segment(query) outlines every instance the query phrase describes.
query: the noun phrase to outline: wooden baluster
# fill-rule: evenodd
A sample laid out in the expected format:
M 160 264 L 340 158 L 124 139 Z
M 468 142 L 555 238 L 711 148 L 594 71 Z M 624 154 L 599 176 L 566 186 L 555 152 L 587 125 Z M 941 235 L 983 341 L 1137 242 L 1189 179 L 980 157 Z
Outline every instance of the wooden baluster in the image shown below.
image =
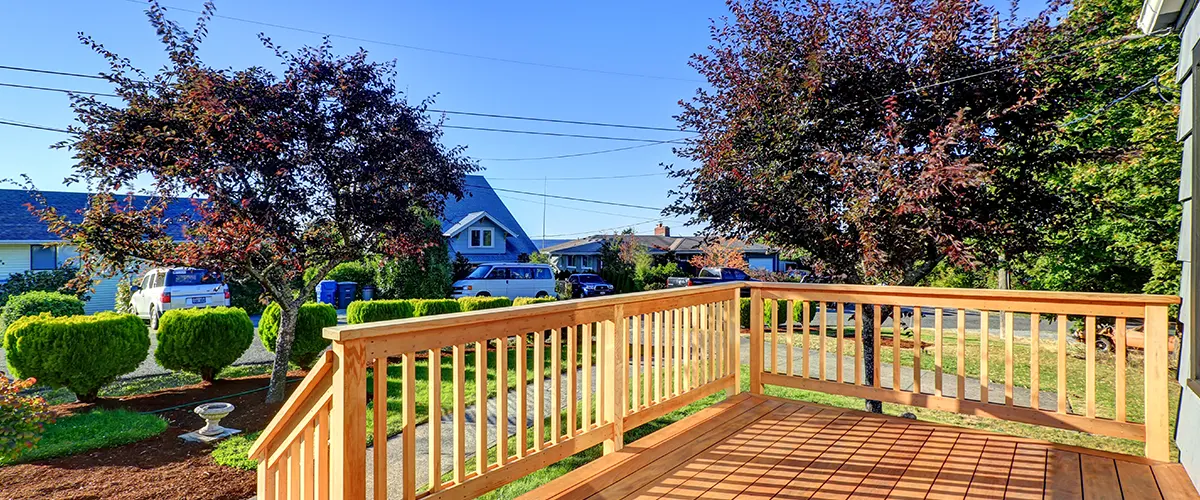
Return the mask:
M 374 499 L 387 499 L 388 488 L 387 480 L 387 360 L 384 356 L 375 359 L 373 363 L 373 436 L 374 440 L 373 455 L 373 469 Z M 403 399 L 408 399 L 408 387 L 404 387 Z M 403 451 L 406 456 L 413 448 L 405 448 Z
M 693 390 L 697 388 L 701 385 L 703 336 L 702 332 L 703 324 L 701 314 L 701 308 L 698 306 L 691 306 L 692 324 L 691 332 L 692 346 L 691 350 L 692 358 L 691 381 L 689 389 Z
M 622 304 L 616 304 L 613 311 L 613 318 L 607 322 L 604 331 L 604 349 L 605 377 L 603 390 L 605 394 L 605 421 L 612 426 L 612 437 L 604 441 L 604 451 L 605 455 L 622 450 L 624 442 L 624 429 L 623 422 L 627 405 L 625 401 L 628 352 L 628 341 L 626 337 L 628 330 Z
M 508 439 L 508 418 L 509 413 L 508 402 L 508 358 L 509 348 L 508 337 L 497 338 L 496 355 L 497 377 L 496 381 L 497 393 L 497 465 L 502 468 L 509 460 Z
M 957 311 L 956 351 L 956 368 L 957 382 L 956 399 L 961 400 L 965 400 L 965 337 L 966 333 L 965 324 L 965 310 L 960 307 Z
M 317 447 L 317 469 L 315 489 L 319 498 L 330 498 L 330 433 L 330 403 L 327 403 L 323 409 L 317 413 L 317 435 L 316 439 Z M 270 494 L 262 498 L 271 498 Z
M 291 443 L 288 455 L 289 469 L 289 479 L 288 498 L 301 498 L 301 482 L 302 476 L 300 467 L 302 458 L 301 451 L 301 442 L 297 439 Z
M 900 378 L 901 366 L 900 343 L 902 335 L 902 331 L 901 310 L 900 306 L 893 306 L 893 312 L 892 316 L 893 322 L 892 347 L 892 370 L 893 374 L 892 381 L 893 391 L 901 391 Z
M 795 376 L 794 357 L 794 300 L 787 300 L 785 313 L 786 315 L 786 350 L 786 374 L 789 376 Z
M 1067 414 L 1066 368 L 1067 370 L 1066 355 L 1067 316 L 1063 314 L 1059 314 L 1056 318 L 1057 326 L 1057 394 L 1058 398 L 1057 405 L 1057 412 L 1061 414 Z
M 702 320 L 702 333 L 703 337 L 702 348 L 702 382 L 706 383 L 712 380 L 711 374 L 712 366 L 712 323 L 711 304 L 703 304 L 700 309 Z
M 871 306 L 873 307 L 873 341 L 874 345 L 873 368 L 874 378 L 873 383 L 873 387 L 880 388 L 882 376 L 881 368 L 882 348 L 881 336 L 882 310 L 880 305 L 876 304 Z
M 567 436 L 572 438 L 576 436 L 576 428 L 578 415 L 577 410 L 577 402 L 580 392 L 577 385 L 578 380 L 577 373 L 577 329 L 574 325 L 567 327 L 567 384 L 568 388 L 567 405 L 567 413 L 566 432 Z M 585 390 L 583 394 L 589 394 L 589 391 Z
M 763 388 L 761 377 L 765 361 L 764 357 L 763 302 L 760 287 L 751 288 L 750 309 L 750 390 L 751 394 L 762 394 Z
M 454 407 L 453 426 L 453 476 L 455 484 L 461 484 L 465 479 L 466 468 L 465 463 L 465 373 L 466 369 L 465 360 L 465 346 L 457 343 L 453 348 L 453 403 Z
M 654 378 L 654 401 L 656 404 L 662 402 L 664 395 L 662 390 L 664 361 L 664 350 L 663 325 L 664 311 L 653 312 L 653 323 L 655 351 L 655 360 L 653 368 Z
M 557 444 L 563 435 L 562 428 L 562 376 L 562 347 L 561 343 L 562 329 L 556 329 L 552 331 L 551 350 L 552 357 L 551 362 L 551 388 L 553 404 L 550 416 L 551 420 L 551 444 Z
M 546 402 L 545 383 L 545 331 L 534 332 L 533 341 L 533 349 L 534 359 L 533 363 L 534 383 L 534 397 L 533 406 L 534 414 L 533 449 L 536 453 L 543 449 L 545 437 L 545 406 Z
M 1031 368 L 1030 377 L 1030 386 L 1031 390 L 1030 409 L 1039 410 L 1040 372 L 1040 315 L 1037 313 L 1031 313 L 1031 331 L 1030 338 L 1031 342 L 1030 355 L 1030 364 Z
M 364 345 L 361 341 L 334 342 L 332 348 L 338 365 L 333 372 L 333 410 L 331 416 L 331 427 L 337 433 L 331 436 L 332 495 L 337 498 L 360 499 L 366 497 L 366 367 L 368 361 L 365 356 Z M 283 482 L 280 478 L 280 489 Z
M 1170 438 L 1168 388 L 1168 308 L 1164 305 L 1146 305 L 1144 316 L 1144 357 L 1145 374 L 1144 383 L 1145 405 L 1145 454 L 1147 458 L 1164 462 L 1170 460 L 1169 442 Z
M 1113 334 L 1115 343 L 1115 419 L 1119 422 L 1126 422 L 1126 349 L 1126 334 L 1127 330 L 1125 317 L 1116 318 Z
M 1005 310 L 1004 315 L 1005 354 L 1005 404 L 1010 407 L 1013 406 L 1013 389 L 1014 367 L 1015 359 L 1013 354 L 1014 334 L 1014 312 Z
M 811 317 L 811 303 L 808 301 L 802 301 L 802 351 L 801 366 L 802 376 L 807 379 L 811 377 L 810 356 L 811 358 L 811 335 L 810 331 Z
M 741 378 L 740 369 L 740 290 L 734 289 L 732 293 L 732 298 L 726 307 L 727 321 L 727 348 L 726 363 L 727 373 L 733 375 L 732 388 L 726 391 L 726 396 L 731 397 L 741 392 L 740 382 Z
M 836 307 L 836 328 L 835 332 L 836 340 L 836 360 L 835 364 L 836 372 L 835 380 L 839 383 L 844 383 L 844 303 L 839 301 Z
M 517 344 L 515 353 L 516 359 L 516 369 L 518 380 L 516 410 L 516 431 L 517 436 L 516 449 L 516 458 L 523 458 L 527 454 L 528 400 L 527 392 L 528 388 L 528 365 L 527 333 L 523 333 L 517 336 Z
M 475 403 L 476 439 L 475 455 L 476 459 L 476 470 L 479 475 L 485 474 L 488 462 L 487 455 L 488 447 L 487 443 L 488 385 L 487 341 L 475 342 L 475 379 L 476 399 Z M 498 396 L 503 393 L 498 390 Z
M 922 322 L 921 308 L 918 306 L 913 306 L 913 364 L 913 393 L 917 394 L 921 394 L 921 364 Z
M 769 329 L 770 327 L 769 348 L 765 354 L 769 356 L 766 365 L 768 370 L 772 373 L 778 373 L 777 365 L 778 351 L 778 325 L 779 321 L 778 306 L 778 301 L 767 299 L 764 306 L 770 316 Z
M 630 377 L 630 396 L 627 409 L 631 412 L 635 412 L 639 409 L 641 392 L 641 385 L 640 381 L 641 371 L 640 367 L 641 363 L 641 349 L 640 316 L 636 315 L 629 318 L 630 328 L 631 328 L 629 341 L 630 343 L 630 366 L 631 370 Z
M 277 493 L 277 498 L 290 499 L 289 484 L 290 486 L 289 477 L 290 465 L 289 461 L 290 457 L 290 452 L 285 452 L 278 457 L 275 467 L 277 477 L 275 485 Z M 366 498 L 364 493 L 363 498 Z
M 639 316 L 641 328 L 638 331 L 638 336 L 644 340 L 643 344 L 642 361 L 639 371 L 642 377 L 642 393 L 644 397 L 644 407 L 648 407 L 652 405 L 652 389 L 651 384 L 653 376 L 652 365 L 653 367 L 653 350 L 654 344 L 652 334 L 653 314 Z
M 301 498 L 308 500 L 315 499 L 314 488 L 315 473 L 314 468 L 314 444 L 313 437 L 311 432 L 315 427 L 312 422 L 303 424 L 304 429 L 299 437 L 302 450 L 301 469 L 302 480 L 301 489 Z
M 988 364 L 990 352 L 989 349 L 989 330 L 990 328 L 989 311 L 980 311 L 980 350 L 981 354 L 980 361 L 980 402 L 985 403 L 990 403 L 989 392 L 989 381 Z
M 681 389 L 681 393 L 685 393 L 689 391 L 694 387 L 695 381 L 694 369 L 695 367 L 695 356 L 694 352 L 695 342 L 693 329 L 694 325 L 693 316 L 694 308 L 690 306 L 683 309 L 683 329 L 685 361 L 684 370 L 684 384 Z
M 724 317 L 721 312 L 723 309 L 723 302 L 710 304 L 710 338 L 712 351 L 710 358 L 710 380 L 716 380 L 722 376 L 722 366 L 721 361 L 723 357 L 723 327 Z
M 440 349 L 429 349 L 428 354 L 429 398 L 428 407 L 429 421 L 428 444 L 428 463 L 429 491 L 435 492 L 441 489 L 441 427 L 442 408 L 441 403 L 441 390 L 442 386 L 440 364 L 441 353 Z
M 819 380 L 828 380 L 827 365 L 827 350 L 826 341 L 828 332 L 827 329 L 827 311 L 825 301 L 820 301 L 817 309 L 819 326 L 817 338 L 819 353 L 818 365 L 819 373 Z
M 581 431 L 584 432 L 591 430 L 593 416 L 592 405 L 592 396 L 598 393 L 593 383 L 592 354 L 593 339 L 592 338 L 592 324 L 585 324 L 580 326 L 582 338 L 582 361 L 583 365 L 582 374 L 582 427 Z
M 684 362 L 686 336 L 684 332 L 685 310 L 681 308 L 674 311 L 674 316 L 675 344 L 677 353 L 674 361 L 675 389 L 674 394 L 678 396 L 684 393 L 683 379 L 685 370 Z
M 275 486 L 276 472 L 275 468 L 267 465 L 265 460 L 260 460 L 257 467 L 257 472 L 256 495 L 258 499 L 265 500 L 272 500 L 276 498 Z
M 935 368 L 935 377 L 934 381 L 935 389 L 935 395 L 939 397 L 943 396 L 943 310 L 940 306 L 934 309 L 935 316 L 934 321 L 934 330 L 935 358 L 934 362 Z
M 416 400 L 416 352 L 409 352 L 403 354 L 403 415 L 402 446 L 403 450 L 402 465 L 402 494 L 404 499 L 409 500 L 416 498 Z M 486 382 L 482 387 L 486 393 Z M 382 474 L 386 475 L 386 466 Z
M 1085 340 L 1086 346 L 1085 385 L 1085 415 L 1089 418 L 1094 418 L 1095 416 L 1096 356 L 1096 323 L 1095 316 L 1090 315 L 1085 317 Z
M 612 399 L 607 399 L 607 390 L 604 386 L 608 383 L 607 372 L 610 366 L 611 360 L 606 360 L 605 341 L 605 324 L 601 322 L 595 324 L 595 343 L 596 369 L 597 373 L 596 380 L 597 387 L 596 396 L 596 405 L 594 418 L 597 426 L 607 423 L 605 409 L 606 402 L 611 403 Z
M 856 322 L 855 339 L 855 385 L 863 385 L 863 373 L 864 367 L 863 362 L 864 350 L 863 346 L 864 320 L 863 316 L 864 310 L 864 304 L 858 303 L 855 308 L 855 318 Z

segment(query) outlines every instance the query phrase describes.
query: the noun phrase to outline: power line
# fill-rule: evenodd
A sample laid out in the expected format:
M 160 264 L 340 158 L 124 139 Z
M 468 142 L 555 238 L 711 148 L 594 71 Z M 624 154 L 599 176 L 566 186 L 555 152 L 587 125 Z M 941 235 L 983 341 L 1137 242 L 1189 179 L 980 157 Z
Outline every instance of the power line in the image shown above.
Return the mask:
M 663 176 L 668 175 L 664 172 L 637 174 L 624 175 L 602 176 L 580 177 L 538 177 L 516 178 L 494 177 L 487 177 L 491 181 L 497 180 L 508 181 L 534 181 L 538 180 L 559 181 L 594 180 L 618 179 L 635 178 L 658 176 Z
M 103 76 L 80 73 L 66 72 L 31 68 L 0 65 L 0 69 L 7 70 L 28 72 L 46 74 L 87 78 L 106 80 Z
M 557 119 L 497 114 L 459 111 L 436 109 L 427 109 L 431 112 L 455 115 L 493 118 L 567 124 L 642 130 L 696 133 L 698 131 L 690 130 L 681 130 L 677 128 L 648 126 L 633 125 L 598 122 Z
M 667 220 L 669 218 L 656 218 L 628 224 L 606 228 L 570 233 L 566 233 L 545 235 L 544 238 L 569 236 L 588 235 L 599 235 L 620 229 L 631 228 L 641 225 L 654 222 L 659 222 Z
M 628 204 L 624 203 L 564 196 L 509 189 L 497 188 L 486 186 L 472 185 L 468 184 L 467 187 L 491 190 L 497 192 L 506 192 L 518 194 L 529 195 L 537 197 L 561 199 L 565 200 L 615 206 L 661 211 L 663 208 L 642 205 Z
M 70 133 L 70 131 L 65 129 L 56 128 L 37 125 L 20 122 L 4 120 L 0 120 L 0 125 L 5 125 L 26 128 L 32 129 L 65 133 Z
M 546 202 L 538 200 L 520 197 L 510 194 L 506 194 L 502 197 L 506 199 L 521 201 L 533 204 L 542 205 L 570 210 L 604 215 L 637 219 L 643 219 L 644 215 L 636 215 L 616 213 L 594 210 Z M 495 180 L 490 177 L 489 180 Z
M 480 131 L 508 133 L 530 135 L 548 136 L 557 137 L 580 138 L 630 142 L 656 143 L 661 142 L 655 140 L 638 138 L 603 136 L 536 131 L 505 129 L 482 127 L 451 125 L 441 125 L 441 128 Z
M 666 140 L 632 146 L 579 153 L 556 155 L 537 157 L 509 158 L 480 158 L 477 160 L 484 161 L 508 162 L 521 161 L 535 161 L 561 159 L 571 158 L 595 155 L 605 154 L 665 144 L 678 143 L 684 139 Z
M 95 92 L 74 90 L 57 88 L 26 85 L 0 82 L 0 87 L 7 87 L 33 90 L 57 92 L 71 94 L 91 95 L 95 96 L 114 97 L 121 97 L 115 94 Z
M 484 60 L 537 67 L 628 77 L 691 82 L 702 82 L 696 79 L 605 70 L 536 62 L 466 53 L 411 45 L 321 31 L 219 14 L 213 14 L 213 17 L 244 23 L 310 34 L 325 36 L 359 42 L 371 43 L 410 50 Z M 162 4 L 165 8 L 202 15 L 201 11 L 183 8 Z M 145 5 L 145 1 L 137 0 L 124 0 L 130 3 Z

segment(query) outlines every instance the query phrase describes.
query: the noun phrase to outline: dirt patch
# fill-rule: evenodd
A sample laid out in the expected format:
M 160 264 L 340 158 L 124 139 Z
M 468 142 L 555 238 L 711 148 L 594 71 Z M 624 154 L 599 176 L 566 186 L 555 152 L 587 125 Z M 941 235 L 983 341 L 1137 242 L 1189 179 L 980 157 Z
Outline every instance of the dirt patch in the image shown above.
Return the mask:
M 901 338 L 899 342 L 901 349 L 912 349 L 915 345 L 913 340 L 905 339 Z M 895 341 L 891 337 L 882 337 L 880 340 L 882 346 L 891 347 Z M 921 349 L 924 350 L 933 346 L 933 343 L 921 341 Z
M 132 444 L 32 463 L 0 467 L 0 498 L 79 499 L 156 499 L 173 498 L 244 499 L 255 495 L 256 473 L 217 465 L 210 456 L 211 446 L 180 441 L 178 435 L 199 428 L 203 423 L 192 411 L 196 402 L 216 398 L 233 404 L 238 408 L 220 423 L 247 432 L 262 430 L 280 407 L 264 404 L 265 390 L 237 396 L 232 395 L 265 387 L 269 378 L 269 374 L 221 381 L 210 385 L 200 384 L 163 390 L 152 393 L 102 401 L 93 405 L 74 403 L 56 406 L 54 410 L 61 415 L 87 411 L 93 408 L 123 408 L 135 411 L 154 411 L 181 405 L 185 407 L 157 413 L 168 421 L 168 429 L 158 436 Z M 288 377 L 298 379 L 304 376 L 304 372 L 292 372 Z

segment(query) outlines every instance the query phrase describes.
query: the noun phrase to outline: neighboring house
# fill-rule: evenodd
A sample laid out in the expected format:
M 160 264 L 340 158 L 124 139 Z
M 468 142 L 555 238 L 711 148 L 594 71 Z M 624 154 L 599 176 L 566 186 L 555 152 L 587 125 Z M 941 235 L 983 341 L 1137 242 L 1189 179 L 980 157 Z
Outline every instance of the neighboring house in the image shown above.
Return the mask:
M 77 254 L 74 247 L 62 244 L 56 235 L 50 232 L 45 224 L 27 209 L 26 204 L 37 204 L 37 200 L 25 190 L 0 189 L 0 284 L 6 282 L 10 275 L 30 271 L 49 271 L 68 265 Z M 115 300 L 118 278 L 96 280 L 89 299 L 85 304 L 85 312 L 90 313 L 115 309 Z M 78 212 L 86 208 L 90 196 L 85 193 L 53 192 L 43 191 L 42 195 L 48 204 L 69 217 L 78 220 Z M 182 210 L 190 208 L 190 203 L 171 205 Z
M 1196 190 L 1200 187 L 1200 150 L 1195 139 L 1200 123 L 1200 78 L 1196 71 L 1200 64 L 1200 16 L 1196 12 L 1196 2 L 1180 0 L 1145 0 L 1139 21 L 1139 28 L 1148 33 L 1168 27 L 1183 35 L 1175 78 L 1181 87 L 1180 116 L 1177 137 L 1184 144 L 1183 151 L 1179 199 L 1183 209 L 1178 256 L 1183 265 L 1179 295 L 1184 299 L 1178 316 L 1184 330 L 1178 373 L 1178 379 L 1183 388 L 1180 401 L 1175 440 L 1179 450 L 1179 458 L 1195 485 L 1200 489 L 1200 425 L 1194 425 L 1200 418 L 1200 343 L 1197 338 L 1200 315 L 1200 275 L 1195 267 L 1200 261 L 1200 245 L 1196 240 L 1200 235 L 1195 226 L 1200 219 L 1200 206 L 1195 201 Z
M 557 269 L 580 272 L 587 271 L 597 271 L 600 267 L 600 250 L 605 240 L 611 236 L 597 235 L 566 242 L 544 248 L 543 252 L 549 254 L 551 262 Z M 638 242 L 647 247 L 652 255 L 659 255 L 673 252 L 679 262 L 685 263 L 695 256 L 702 255 L 705 243 L 703 239 L 690 236 L 671 236 L 669 227 L 659 224 L 655 229 L 655 235 L 632 235 Z M 777 250 L 764 245 L 735 242 L 728 242 L 733 246 L 740 247 L 751 269 L 774 271 L 783 270 Z
M 494 262 L 517 262 L 522 254 L 528 255 L 537 252 L 538 248 L 533 243 L 483 176 L 467 175 L 462 200 L 447 199 L 443 217 L 442 227 L 444 236 L 448 238 L 452 259 L 455 253 L 461 253 L 473 263 Z

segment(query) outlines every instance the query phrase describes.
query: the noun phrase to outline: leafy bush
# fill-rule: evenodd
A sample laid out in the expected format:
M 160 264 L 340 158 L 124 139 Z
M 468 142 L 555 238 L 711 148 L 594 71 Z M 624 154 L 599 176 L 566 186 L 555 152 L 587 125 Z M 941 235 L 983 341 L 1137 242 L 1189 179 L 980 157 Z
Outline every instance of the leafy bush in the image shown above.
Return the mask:
M 19 393 L 35 385 L 35 379 L 13 380 L 0 374 L 0 462 L 12 461 L 23 452 L 33 448 L 41 438 L 46 423 L 53 422 L 53 415 L 44 399 L 36 396 L 24 396 Z
M 165 431 L 168 425 L 166 420 L 156 415 L 141 413 L 124 409 L 115 410 L 95 410 L 85 413 L 60 418 L 52 425 L 47 426 L 42 439 L 36 447 L 21 454 L 15 461 L 26 462 L 77 454 L 95 449 L 113 447 L 135 442 L 155 436 Z M 6 462 L 0 459 L 0 465 Z
M 557 301 L 557 299 L 553 297 L 544 297 L 540 298 L 528 297 L 517 297 L 513 302 L 513 306 L 520 306 L 525 305 L 542 303 L 553 302 Z
M 34 377 L 42 384 L 52 387 L 67 387 L 82 402 L 94 402 L 100 389 L 121 375 L 134 371 L 146 357 L 150 341 L 147 327 L 141 319 L 133 315 L 105 312 L 90 316 L 51 317 L 48 313 L 19 319 L 5 331 L 3 344 L 10 369 L 19 377 Z
M 0 286 L 0 306 L 3 306 L 10 297 L 33 291 L 42 291 L 55 292 L 60 291 L 73 293 L 82 300 L 86 301 L 90 298 L 82 292 L 78 293 L 68 289 L 68 283 L 75 278 L 78 272 L 78 268 L 72 267 L 64 267 L 54 270 L 32 270 L 19 273 L 13 273 L 9 275 L 7 281 Z
M 257 431 L 247 434 L 241 434 L 232 436 L 219 442 L 213 450 L 211 455 L 215 463 L 221 465 L 243 470 L 252 471 L 256 469 L 258 461 L 249 457 L 248 453 L 250 448 L 262 432 Z
M 78 297 L 57 292 L 37 291 L 32 291 L 11 297 L 0 312 L 0 328 L 13 323 L 19 318 L 47 313 L 55 317 L 83 315 L 84 311 L 83 303 Z
M 453 299 L 425 299 L 414 301 L 414 316 L 419 317 L 460 312 L 462 310 L 458 301 Z
M 123 278 L 118 281 L 115 297 L 115 311 L 119 313 L 128 314 L 133 314 L 133 306 L 131 301 L 132 297 L 132 285 L 129 278 Z
M 407 258 L 384 260 L 375 273 L 375 281 L 380 297 L 388 299 L 438 299 L 447 297 L 451 289 L 454 266 L 450 262 L 447 249 L 444 244 L 425 249 L 421 255 Z
M 686 277 L 688 276 L 678 264 L 674 262 L 667 262 L 669 263 L 637 268 L 637 273 L 635 280 L 643 283 L 643 289 L 660 289 L 665 288 L 667 279 L 671 277 Z
M 371 301 L 353 301 L 347 308 L 347 319 L 349 324 L 357 324 L 414 317 L 414 301 L 408 300 L 373 300 Z
M 249 315 L 254 315 L 261 314 L 266 306 L 261 299 L 264 290 L 258 282 L 250 278 L 236 278 L 226 275 L 226 283 L 230 292 L 230 306 L 243 309 Z M 310 290 L 303 293 L 314 293 Z
M 324 350 L 330 345 L 331 341 L 322 336 L 323 328 L 337 325 L 337 313 L 331 304 L 311 302 L 301 305 L 296 322 L 294 338 L 289 359 L 294 363 L 306 369 L 312 366 Z M 281 320 L 281 309 L 278 303 L 273 302 L 265 309 L 259 322 L 259 336 L 265 348 L 274 354 Z
M 513 301 L 506 297 L 463 297 L 458 299 L 461 311 L 470 311 L 496 308 L 509 307 L 513 305 Z
M 178 370 L 199 374 L 204 381 L 211 382 L 222 369 L 230 365 L 242 355 L 252 342 L 254 327 L 247 313 L 239 308 L 216 307 L 218 308 L 169 310 L 160 317 L 157 335 L 158 344 L 155 353 L 155 358 L 159 365 L 169 370 Z
M 750 328 L 750 298 L 742 298 L 740 301 L 740 323 L 742 328 Z M 801 322 L 803 317 L 803 311 L 802 302 L 796 301 L 793 313 L 793 320 L 797 323 Z M 764 325 L 768 326 L 774 324 L 774 315 L 771 307 L 764 307 L 763 311 L 764 319 Z M 787 312 L 786 313 L 787 305 L 786 301 L 777 301 L 778 318 L 786 318 Z M 815 303 L 810 303 L 810 316 L 815 310 Z

